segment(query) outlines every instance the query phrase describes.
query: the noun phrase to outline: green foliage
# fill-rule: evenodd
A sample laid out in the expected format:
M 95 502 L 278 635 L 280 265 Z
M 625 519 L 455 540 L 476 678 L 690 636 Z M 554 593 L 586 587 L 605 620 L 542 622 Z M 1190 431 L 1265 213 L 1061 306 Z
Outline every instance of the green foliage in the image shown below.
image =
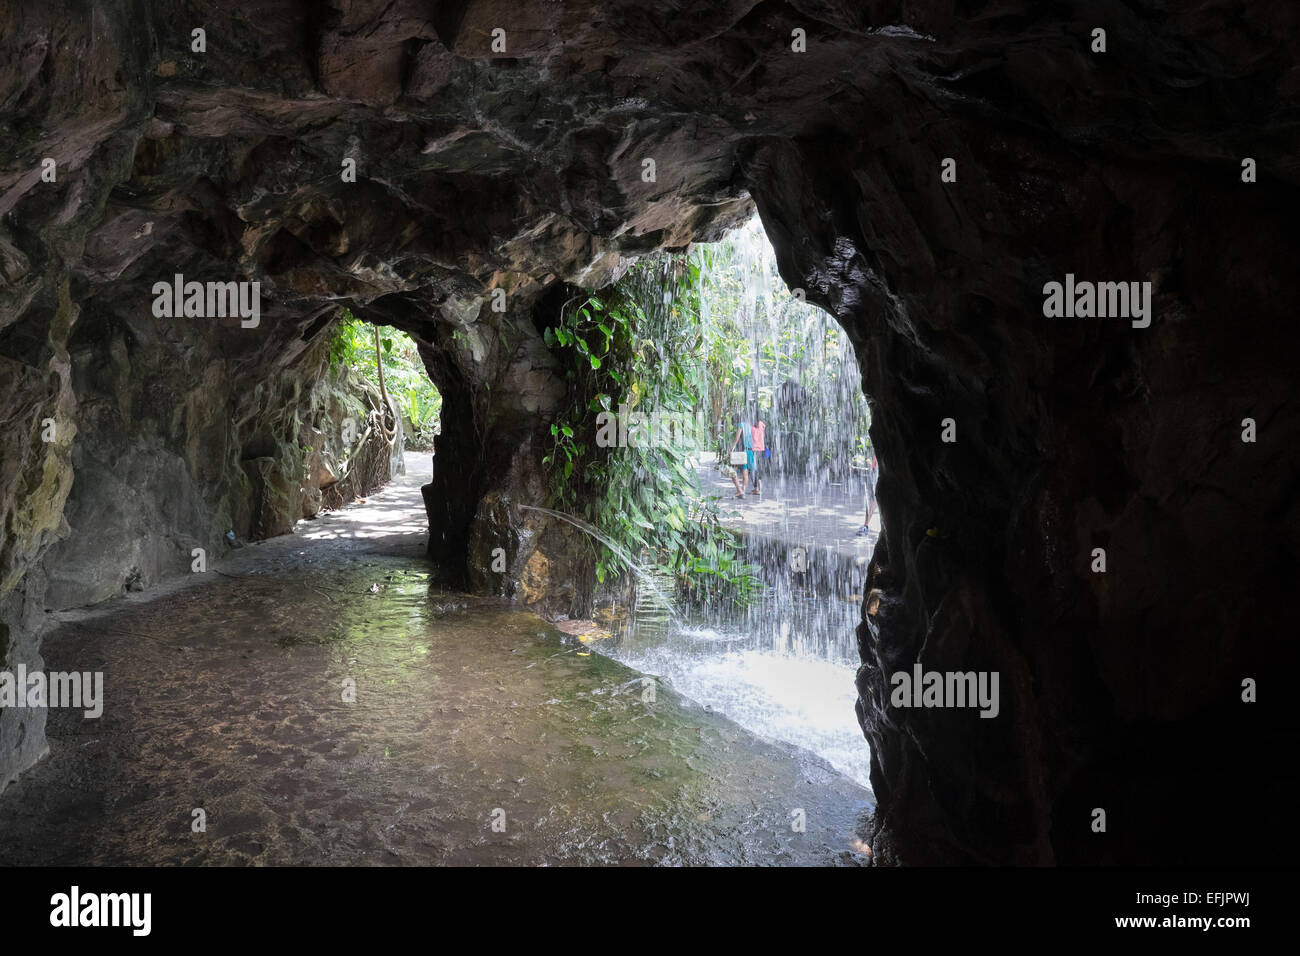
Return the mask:
M 431 446 L 435 435 L 440 431 L 441 395 L 428 376 L 414 341 L 404 333 L 391 327 L 379 326 L 386 389 L 401 411 L 404 423 L 406 446 L 413 449 L 424 449 Z M 378 371 L 374 343 L 374 326 L 358 319 L 346 309 L 343 318 L 331 343 L 330 364 L 332 369 L 348 368 L 353 374 L 374 385 L 378 386 Z
M 596 446 L 597 422 L 601 413 L 617 413 L 624 404 L 630 414 L 693 417 L 707 384 L 703 367 L 694 359 L 704 344 L 698 310 L 698 265 L 683 256 L 660 256 L 635 265 L 622 280 L 599 295 L 580 295 L 566 304 L 543 338 L 565 366 L 571 405 L 550 424 L 553 446 L 543 462 L 549 469 L 553 499 L 563 508 L 583 516 L 629 553 L 673 573 L 685 592 L 700 600 L 745 600 L 759 586 L 751 567 L 742 562 L 737 536 L 721 524 L 716 497 L 704 501 L 699 493 L 692 434 L 660 433 L 656 441 L 606 448 Z M 602 582 L 623 573 L 618 557 L 602 548 L 595 571 Z

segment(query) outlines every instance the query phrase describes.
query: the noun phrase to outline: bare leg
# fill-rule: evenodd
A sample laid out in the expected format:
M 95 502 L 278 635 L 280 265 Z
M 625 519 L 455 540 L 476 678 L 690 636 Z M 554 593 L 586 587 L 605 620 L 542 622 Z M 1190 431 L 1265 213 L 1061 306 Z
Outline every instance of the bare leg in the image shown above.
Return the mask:
M 868 534 L 870 522 L 875 509 L 875 500 L 874 495 L 868 492 L 864 522 L 862 528 L 857 532 L 857 536 L 863 536 Z

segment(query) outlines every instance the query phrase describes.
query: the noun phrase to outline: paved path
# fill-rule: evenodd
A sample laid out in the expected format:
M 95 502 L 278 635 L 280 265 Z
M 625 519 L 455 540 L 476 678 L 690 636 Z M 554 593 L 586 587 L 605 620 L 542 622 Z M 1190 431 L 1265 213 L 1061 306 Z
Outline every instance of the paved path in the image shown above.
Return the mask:
M 868 536 L 857 537 L 865 510 L 865 484 L 860 478 L 836 485 L 811 478 L 769 476 L 763 480 L 763 495 L 747 495 L 743 501 L 735 498 L 734 484 L 719 472 L 711 453 L 698 458 L 697 467 L 701 488 L 706 495 L 720 495 L 724 512 L 735 512 L 723 521 L 727 526 L 751 536 L 790 546 L 831 550 L 844 558 L 868 560 L 874 548 L 880 531 L 880 516 L 878 511 L 873 515 Z
M 366 499 L 297 526 L 293 533 L 234 551 L 215 569 L 70 614 L 43 640 L 42 653 L 50 670 L 103 673 L 103 713 L 89 720 L 80 709 L 52 708 L 48 720 L 50 755 L 0 795 L 0 865 L 273 865 L 840 864 L 863 864 L 873 795 L 806 750 L 757 737 L 718 713 L 704 710 L 665 686 L 647 705 L 641 675 L 500 599 L 449 592 L 439 585 L 423 555 L 426 527 L 419 487 L 430 471 L 428 456 L 411 455 L 405 475 Z M 806 810 L 807 832 L 791 832 L 791 807 Z M 200 808 L 207 829 L 191 829 Z M 504 833 L 492 825 L 503 812 Z

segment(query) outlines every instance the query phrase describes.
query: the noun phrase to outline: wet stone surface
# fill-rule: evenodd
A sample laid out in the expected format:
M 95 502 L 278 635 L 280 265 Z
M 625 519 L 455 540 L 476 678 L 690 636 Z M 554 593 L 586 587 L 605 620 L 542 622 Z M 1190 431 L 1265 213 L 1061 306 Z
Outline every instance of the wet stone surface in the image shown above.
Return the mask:
M 104 671 L 105 705 L 100 720 L 62 709 L 49 712 L 50 756 L 0 797 L 0 865 L 21 864 L 861 864 L 872 794 L 804 750 L 763 740 L 657 685 L 653 704 L 644 701 L 642 676 L 533 616 L 488 599 L 444 591 L 423 562 L 417 476 L 397 483 L 364 505 L 301 525 L 296 533 L 240 552 L 197 582 L 138 595 L 66 620 L 44 645 L 47 670 Z M 206 832 L 191 830 L 196 807 L 206 813 Z M 355 704 L 343 700 L 348 679 L 355 681 Z M 807 832 L 791 826 L 802 809 Z

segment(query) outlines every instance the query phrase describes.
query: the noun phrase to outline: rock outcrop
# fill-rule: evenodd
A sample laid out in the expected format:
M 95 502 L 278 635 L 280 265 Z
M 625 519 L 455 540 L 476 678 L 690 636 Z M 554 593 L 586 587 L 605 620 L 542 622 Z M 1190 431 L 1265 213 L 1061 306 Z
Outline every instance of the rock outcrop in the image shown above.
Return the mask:
M 276 452 L 340 305 L 413 334 L 446 404 L 428 502 L 431 552 L 480 588 L 536 598 L 576 560 L 572 542 L 542 515 L 510 518 L 511 504 L 538 500 L 546 416 L 564 394 L 540 335 L 558 282 L 600 287 L 632 256 L 713 238 L 758 208 L 788 282 L 836 315 L 857 347 L 881 462 L 880 629 L 861 628 L 860 716 L 876 764 L 877 862 L 1067 863 L 1257 857 L 1282 821 L 1286 747 L 1277 683 L 1243 704 L 1242 680 L 1274 678 L 1300 617 L 1287 594 L 1300 544 L 1296 483 L 1295 305 L 1300 16 L 1288 0 L 1167 4 L 803 0 L 686 5 L 631 1 L 503 4 L 494 0 L 224 4 L 139 0 L 92 11 L 19 1 L 0 12 L 0 387 L 5 427 L 0 438 L 0 639 L 5 661 L 37 666 L 43 609 L 83 598 L 68 577 L 113 583 L 129 566 L 242 522 L 251 534 L 279 531 L 302 503 L 273 497 Z M 927 670 L 998 670 L 1000 716 L 891 706 L 889 676 L 919 660 Z M 261 319 L 155 317 L 152 287 L 179 274 L 190 280 L 261 282 Z M 1151 323 L 1044 316 L 1045 282 L 1151 282 Z M 44 735 L 0 712 L 0 781 L 39 758 Z M 493 545 L 507 549 L 511 572 L 499 585 L 483 567 Z M 1210 819 L 1237 839 L 1205 838 Z M 1107 832 L 1093 832 L 1094 809 L 1107 810 Z

